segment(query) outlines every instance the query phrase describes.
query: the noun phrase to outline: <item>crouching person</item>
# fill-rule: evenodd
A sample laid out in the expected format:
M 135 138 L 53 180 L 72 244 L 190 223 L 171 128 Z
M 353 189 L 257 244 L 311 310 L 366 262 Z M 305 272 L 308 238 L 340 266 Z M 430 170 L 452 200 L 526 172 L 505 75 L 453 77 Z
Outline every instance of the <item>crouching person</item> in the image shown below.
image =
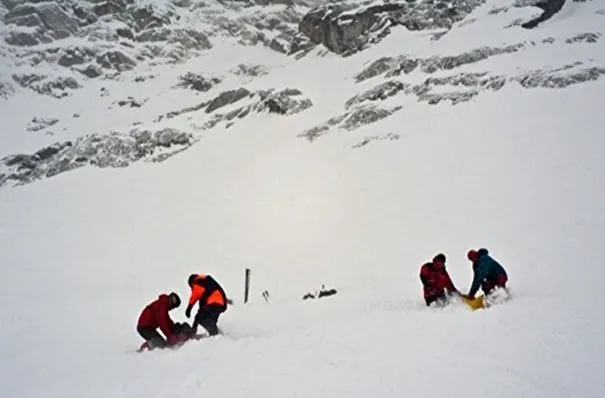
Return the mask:
M 174 323 L 168 312 L 179 307 L 181 302 L 179 296 L 173 292 L 168 295 L 164 294 L 159 295 L 158 299 L 152 302 L 146 306 L 140 315 L 137 325 L 137 332 L 145 341 L 141 347 L 141 350 L 147 348 L 149 349 L 162 348 L 173 345 L 181 341 L 186 340 L 187 334 L 191 334 L 191 329 L 188 324 Z M 159 327 L 165 338 L 157 331 Z
M 508 277 L 504 267 L 490 256 L 487 249 L 482 248 L 478 250 L 471 250 L 467 253 L 467 257 L 472 263 L 474 275 L 472 283 L 469 292 L 465 297 L 468 299 L 473 300 L 480 286 L 486 296 L 490 295 L 498 288 L 506 289 L 506 285 L 508 281 Z
M 423 285 L 424 298 L 427 306 L 429 306 L 434 303 L 438 306 L 444 306 L 448 301 L 446 294 L 458 294 L 458 291 L 455 287 L 445 267 L 446 259 L 445 255 L 441 253 L 434 257 L 432 261 L 426 263 L 421 267 L 420 274 L 420 279 Z

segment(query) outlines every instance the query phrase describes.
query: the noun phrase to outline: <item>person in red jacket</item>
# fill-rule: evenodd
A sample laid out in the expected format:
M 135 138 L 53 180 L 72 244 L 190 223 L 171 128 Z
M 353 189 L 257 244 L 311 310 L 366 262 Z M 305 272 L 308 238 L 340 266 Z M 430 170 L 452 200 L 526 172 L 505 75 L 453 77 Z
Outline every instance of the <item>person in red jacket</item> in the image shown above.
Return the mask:
M 459 293 L 452 281 L 445 267 L 446 259 L 445 255 L 441 253 L 433 258 L 432 262 L 427 262 L 421 267 L 420 274 L 420 279 L 423 285 L 424 297 L 427 307 L 434 303 L 439 306 L 444 305 L 447 301 L 446 292 L 450 294 Z
M 188 279 L 188 284 L 191 289 L 191 294 L 185 314 L 189 319 L 191 311 L 196 302 L 200 304 L 192 327 L 194 334 L 197 329 L 197 325 L 201 325 L 212 336 L 219 334 L 217 323 L 220 315 L 226 311 L 228 300 L 224 291 L 220 285 L 212 276 L 203 274 L 191 274 Z
M 138 334 L 147 341 L 141 346 L 141 350 L 145 348 L 153 349 L 156 348 L 164 348 L 168 346 L 172 346 L 184 340 L 191 335 L 189 324 L 183 323 L 176 323 L 170 318 L 169 311 L 179 307 L 181 302 L 180 298 L 175 292 L 168 294 L 160 294 L 157 300 L 153 301 L 145 307 L 139 317 L 137 325 Z M 156 328 L 159 328 L 167 339 L 164 339 L 158 332 Z

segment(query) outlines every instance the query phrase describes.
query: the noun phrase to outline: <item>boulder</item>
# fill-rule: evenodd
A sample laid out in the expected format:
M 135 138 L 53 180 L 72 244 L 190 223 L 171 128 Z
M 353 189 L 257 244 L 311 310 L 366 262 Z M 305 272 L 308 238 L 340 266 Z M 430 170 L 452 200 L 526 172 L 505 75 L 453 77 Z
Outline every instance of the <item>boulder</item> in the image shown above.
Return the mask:
M 136 64 L 136 62 L 122 52 L 117 50 L 108 51 L 96 57 L 96 61 L 101 67 L 107 69 L 112 69 L 121 72 L 129 70 L 133 68 Z
M 4 81 L 0 81 L 0 98 L 7 99 L 13 95 L 15 91 L 13 87 L 10 83 Z
M 223 92 L 213 99 L 206 108 L 205 112 L 210 113 L 220 108 L 225 106 L 236 102 L 250 95 L 251 94 L 247 89 L 243 88 L 237 88 L 239 89 L 230 90 Z
M 191 89 L 197 91 L 205 92 L 208 91 L 217 84 L 221 83 L 221 79 L 217 77 L 205 77 L 201 75 L 191 72 L 189 72 L 179 77 L 180 82 L 177 86 Z

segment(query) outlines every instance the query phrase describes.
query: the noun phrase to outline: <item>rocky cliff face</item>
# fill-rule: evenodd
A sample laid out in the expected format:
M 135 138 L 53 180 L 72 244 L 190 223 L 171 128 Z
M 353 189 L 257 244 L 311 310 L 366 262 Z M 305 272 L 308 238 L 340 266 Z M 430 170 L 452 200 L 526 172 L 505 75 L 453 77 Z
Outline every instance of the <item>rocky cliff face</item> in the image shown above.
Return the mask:
M 371 2 L 362 2 L 362 6 L 355 2 L 332 3 L 315 8 L 304 16 L 299 26 L 300 31 L 316 44 L 321 44 L 333 52 L 347 56 L 361 50 L 385 37 L 394 26 L 402 26 L 412 31 L 423 30 L 450 29 L 454 23 L 463 19 L 474 9 L 485 2 L 485 0 L 461 0 L 441 1 L 405 0 L 407 1 Z
M 450 30 L 454 24 L 463 20 L 474 10 L 485 3 L 485 0 L 392 0 L 394 1 L 332 2 L 314 8 L 305 15 L 299 25 L 299 31 L 313 44 L 320 44 L 335 53 L 347 56 L 367 48 L 387 36 L 393 28 L 401 26 L 410 31 L 435 31 L 434 40 L 438 40 Z M 523 22 L 520 26 L 530 29 L 549 19 L 560 11 L 566 0 L 520 0 L 511 6 L 521 8 L 531 6 L 543 9 L 543 14 Z
M 165 63 L 181 63 L 212 48 L 212 41 L 230 38 L 242 45 L 262 45 L 279 52 L 286 53 L 290 51 L 290 43 L 297 32 L 297 24 L 306 8 L 295 8 L 292 1 L 199 1 L 177 0 L 172 1 L 96 0 L 85 1 L 67 0 L 46 1 L 34 0 L 3 0 L 1 16 L 4 22 L 2 53 L 17 65 L 38 66 L 45 64 L 57 65 L 79 74 L 66 84 L 55 76 L 31 76 L 39 83 L 34 85 L 31 78 L 23 77 L 14 80 L 17 85 L 53 96 L 69 95 L 69 90 L 75 89 L 80 80 L 108 77 L 133 69 L 136 65 L 144 62 Z M 8 95 L 7 83 L 3 83 L 3 96 Z M 61 91 L 65 94 L 57 94 L 53 92 Z
M 394 27 L 403 27 L 411 31 L 435 31 L 434 39 L 438 39 L 476 8 L 484 4 L 486 0 L 408 0 L 402 1 L 328 2 L 317 0 L 287 0 L 197 1 L 187 0 L 141 1 L 129 0 L 87 1 L 65 0 L 48 1 L 34 0 L 2 0 L 1 16 L 4 22 L 2 30 L 4 42 L 0 49 L 0 54 L 21 66 L 57 65 L 76 73 L 68 78 L 59 72 L 53 75 L 30 73 L 14 74 L 11 82 L 0 78 L 0 94 L 3 98 L 12 94 L 12 84 L 60 99 L 81 86 L 81 81 L 103 77 L 114 77 L 118 74 L 132 69 L 141 62 L 165 63 L 180 63 L 211 49 L 213 40 L 232 39 L 241 45 L 261 45 L 275 51 L 297 57 L 303 56 L 319 45 L 335 53 L 345 56 L 361 51 L 387 36 Z M 517 4 L 512 7 L 535 6 L 545 10 L 539 17 L 525 22 L 521 26 L 534 27 L 559 11 L 565 0 L 529 1 Z
M 95 78 L 105 73 L 132 69 L 139 61 L 158 57 L 175 63 L 212 48 L 212 40 L 227 37 L 233 38 L 241 45 L 261 45 L 285 54 L 300 55 L 321 44 L 331 51 L 346 56 L 361 50 L 387 36 L 393 27 L 402 26 L 411 31 L 426 30 L 442 30 L 438 38 L 480 5 L 486 0 L 407 0 L 403 1 L 327 2 L 316 0 L 277 0 L 209 1 L 175 0 L 171 1 L 99 0 L 80 1 L 72 0 L 43 1 L 39 0 L 3 0 L 4 42 L 13 48 L 2 50 L 17 56 L 21 63 L 36 64 L 47 62 L 74 69 L 88 77 Z M 542 0 L 528 2 L 545 10 L 540 17 L 526 22 L 523 26 L 532 27 L 549 18 L 560 10 L 566 0 Z M 528 6 L 527 1 L 516 6 Z
M 137 161 L 162 161 L 201 141 L 203 133 L 249 124 L 253 114 L 296 121 L 289 133 L 313 143 L 331 132 L 351 133 L 368 130 L 417 103 L 423 106 L 458 106 L 507 88 L 557 90 L 602 79 L 605 75 L 605 60 L 602 51 L 605 9 L 592 0 L 407 0 L 375 1 L 269 0 L 89 0 L 0 0 L 1 59 L 7 67 L 0 69 L 0 105 L 7 104 L 20 94 L 37 95 L 55 102 L 58 113 L 43 108 L 18 110 L 30 115 L 2 134 L 37 136 L 43 143 L 35 151 L 0 152 L 0 186 L 28 183 L 84 166 L 123 167 Z M 348 82 L 347 96 L 332 93 L 329 85 L 324 90 L 335 99 L 329 105 L 305 86 L 315 78 L 296 65 L 320 62 L 328 52 L 345 66 L 355 55 L 367 58 L 352 72 L 322 68 L 321 73 Z M 548 30 L 548 20 L 573 2 L 591 17 L 567 30 Z M 426 49 L 407 50 L 405 40 L 377 56 L 365 57 L 366 50 L 379 47 L 385 38 L 402 32 L 425 41 Z M 126 121 L 105 124 L 111 128 L 80 123 L 79 131 L 72 126 L 96 114 L 118 115 Z M 375 140 L 398 141 L 397 131 L 379 131 L 360 138 L 353 148 L 360 148 Z M 304 117 L 319 101 L 330 108 L 330 115 L 320 120 Z M 475 43 L 478 24 L 497 33 L 489 45 Z M 87 102 L 86 114 L 72 111 L 69 98 Z M 494 70 L 489 66 L 508 56 L 510 68 Z M 259 56 L 249 59 L 239 53 L 244 49 L 258 49 Z M 280 68 L 291 68 L 292 83 L 278 72 Z M 152 105 L 155 99 L 165 95 L 169 98 L 161 108 Z M 542 61 L 543 54 L 570 54 L 565 58 L 558 56 Z M 233 51 L 226 61 L 213 52 Z M 264 62 L 272 54 L 281 61 Z M 590 54 L 575 59 L 571 54 Z M 170 99 L 187 98 L 177 104 Z

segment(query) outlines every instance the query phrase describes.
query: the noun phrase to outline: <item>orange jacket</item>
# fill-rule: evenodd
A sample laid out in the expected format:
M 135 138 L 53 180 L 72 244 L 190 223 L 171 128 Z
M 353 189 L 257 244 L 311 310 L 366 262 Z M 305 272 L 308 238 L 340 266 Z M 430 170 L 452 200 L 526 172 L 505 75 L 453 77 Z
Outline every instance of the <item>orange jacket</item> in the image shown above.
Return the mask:
M 212 304 L 215 305 L 226 306 L 226 296 L 222 288 L 211 276 L 203 274 L 197 274 L 191 284 L 191 295 L 188 302 L 191 307 L 198 301 L 200 302 L 200 307 L 204 307 Z

